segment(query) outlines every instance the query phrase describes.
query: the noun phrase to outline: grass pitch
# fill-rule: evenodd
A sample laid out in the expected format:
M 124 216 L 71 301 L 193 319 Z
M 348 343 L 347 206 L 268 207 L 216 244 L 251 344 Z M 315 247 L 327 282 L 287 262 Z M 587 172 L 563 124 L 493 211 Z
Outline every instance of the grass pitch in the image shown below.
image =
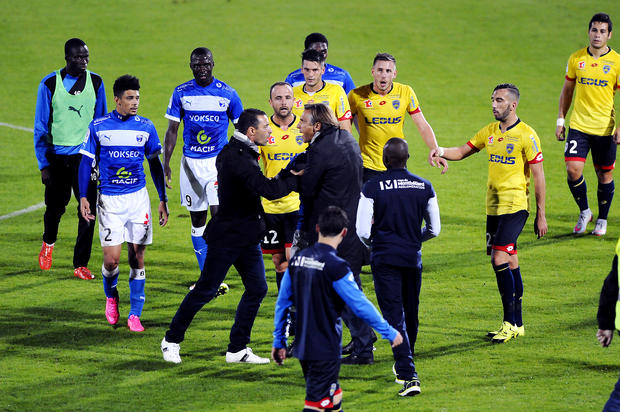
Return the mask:
M 58 4 L 38 1 L 3 3 L 0 67 L 4 80 L 0 93 L 0 122 L 32 127 L 37 85 L 44 75 L 64 65 L 62 45 L 74 35 L 87 41 L 91 54 L 90 68 L 104 77 L 110 110 L 113 106 L 111 89 L 114 78 L 129 72 L 142 81 L 140 114 L 153 119 L 162 139 L 168 122 L 162 117 L 174 86 L 191 78 L 188 53 L 196 46 L 210 46 L 216 60 L 214 75 L 237 89 L 245 106 L 268 110 L 268 87 L 297 67 L 305 35 L 320 30 L 330 39 L 329 62 L 347 68 L 358 86 L 370 81 L 371 58 L 379 51 L 391 52 L 398 60 L 398 81 L 412 85 L 442 146 L 460 145 L 491 120 L 490 95 L 495 84 L 508 81 L 519 85 L 522 95 L 518 115 L 539 132 L 546 161 L 548 236 L 536 241 L 530 219 L 518 243 L 525 286 L 524 315 L 527 335 L 505 345 L 492 346 L 483 335 L 500 324 L 501 306 L 489 260 L 484 254 L 484 211 L 486 164 L 483 154 L 453 164 L 445 177 L 424 163 L 427 151 L 410 121 L 405 122 L 411 153 L 410 170 L 432 181 L 438 194 L 443 233 L 423 246 L 424 267 L 419 334 L 415 359 L 422 383 L 422 395 L 400 400 L 391 372 L 391 353 L 385 340 L 378 343 L 373 366 L 341 368 L 345 410 L 392 410 L 600 410 L 613 387 L 620 368 L 618 342 L 604 350 L 596 343 L 596 307 L 602 280 L 609 269 L 620 227 L 617 198 L 611 210 L 607 237 L 570 235 L 578 212 L 564 181 L 563 145 L 554 138 L 557 104 L 568 54 L 587 44 L 587 22 L 595 12 L 606 11 L 617 21 L 615 2 L 557 1 L 470 2 L 451 0 L 440 2 L 375 1 L 334 3 L 321 0 L 306 4 L 278 2 L 163 0 L 124 3 L 79 1 Z M 0 410 L 209 410 L 244 411 L 301 410 L 305 392 L 298 361 L 290 360 L 283 366 L 226 365 L 223 356 L 242 285 L 234 269 L 227 275 L 231 293 L 210 303 L 195 319 L 181 348 L 182 365 L 166 364 L 161 358 L 159 343 L 175 311 L 198 272 L 189 237 L 189 215 L 177 202 L 180 145 L 173 156 L 174 189 L 169 192 L 171 215 L 168 227 L 154 229 L 154 244 L 146 250 L 147 298 L 143 316 L 144 334 L 131 334 L 120 320 L 118 329 L 106 325 L 100 276 L 90 283 L 71 276 L 76 206 L 72 200 L 61 223 L 52 271 L 42 272 L 36 266 L 42 228 L 42 210 L 0 221 Z M 31 133 L 0 126 L 0 216 L 42 202 L 43 190 L 33 152 Z M 265 259 L 270 289 L 254 326 L 251 347 L 263 357 L 270 351 L 273 308 L 276 294 L 273 265 Z M 127 263 L 121 261 L 121 315 L 128 311 Z M 585 170 L 593 210 L 597 183 L 590 163 Z M 96 238 L 90 268 L 97 274 L 103 255 Z M 371 275 L 362 275 L 367 295 L 375 302 Z

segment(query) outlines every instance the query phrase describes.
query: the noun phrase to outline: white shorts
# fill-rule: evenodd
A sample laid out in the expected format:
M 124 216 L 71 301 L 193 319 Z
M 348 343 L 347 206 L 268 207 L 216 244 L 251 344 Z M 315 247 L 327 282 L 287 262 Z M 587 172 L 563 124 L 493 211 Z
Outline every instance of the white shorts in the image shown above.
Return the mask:
M 136 192 L 122 195 L 106 195 L 100 194 L 98 199 L 97 210 L 99 221 L 99 233 L 101 245 L 103 247 L 119 245 L 126 242 L 143 245 L 147 245 L 152 243 L 152 217 L 149 196 L 146 188 L 142 188 Z
M 190 158 L 183 156 L 181 160 L 181 164 L 179 178 L 181 200 L 181 204 L 186 207 L 188 211 L 207 211 L 209 206 L 217 206 L 219 203 L 217 192 L 217 170 L 215 165 L 216 157 L 201 159 Z

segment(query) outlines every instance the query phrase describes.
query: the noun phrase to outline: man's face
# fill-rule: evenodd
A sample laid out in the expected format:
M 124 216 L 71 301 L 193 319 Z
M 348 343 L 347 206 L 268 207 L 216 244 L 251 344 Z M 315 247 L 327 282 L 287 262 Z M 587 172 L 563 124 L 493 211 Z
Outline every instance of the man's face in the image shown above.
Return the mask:
M 589 37 L 590 45 L 593 49 L 600 49 L 606 47 L 608 41 L 611 37 L 611 33 L 608 29 L 608 24 L 603 22 L 593 22 L 590 28 L 588 33 Z
M 373 66 L 371 72 L 374 80 L 373 84 L 375 91 L 386 92 L 392 88 L 393 80 L 397 75 L 395 63 L 391 61 L 384 61 L 378 60 Z
M 254 132 L 253 141 L 256 145 L 261 146 L 266 145 L 269 138 L 272 132 L 268 119 L 266 115 L 262 115 L 258 117 L 258 125 Z
M 324 65 L 318 62 L 304 60 L 302 66 L 302 73 L 304 77 L 306 84 L 310 87 L 314 87 L 318 85 L 322 80 L 322 76 L 325 71 Z
M 510 92 L 506 89 L 499 89 L 493 92 L 492 99 L 492 108 L 495 119 L 500 121 L 504 121 L 516 107 L 516 103 L 514 98 Z
M 300 120 L 297 126 L 303 137 L 304 143 L 309 143 L 312 139 L 317 130 L 316 131 L 315 126 L 311 121 L 311 115 L 309 111 L 305 110 L 300 118 Z
M 120 98 L 115 96 L 114 98 L 116 105 L 116 110 L 119 114 L 124 116 L 131 115 L 136 115 L 138 110 L 139 104 L 139 98 L 140 98 L 138 90 L 126 90 Z
M 317 51 L 323 55 L 324 60 L 328 59 L 327 58 L 328 52 L 328 47 L 327 43 L 323 42 L 317 42 L 310 44 L 309 48 Z
M 66 64 L 67 71 L 71 74 L 77 74 L 82 73 L 86 70 L 89 60 L 89 51 L 87 46 L 78 46 L 76 47 L 71 47 L 68 54 L 65 56 Z
M 294 99 L 293 91 L 291 87 L 292 86 L 285 85 L 275 86 L 272 91 L 269 102 L 273 109 L 275 115 L 281 118 L 285 118 L 289 116 L 293 107 Z
M 204 86 L 210 84 L 213 78 L 212 71 L 214 66 L 214 62 L 211 53 L 206 54 L 208 55 L 192 55 L 190 62 L 190 67 L 193 73 L 194 77 L 196 81 L 199 85 Z

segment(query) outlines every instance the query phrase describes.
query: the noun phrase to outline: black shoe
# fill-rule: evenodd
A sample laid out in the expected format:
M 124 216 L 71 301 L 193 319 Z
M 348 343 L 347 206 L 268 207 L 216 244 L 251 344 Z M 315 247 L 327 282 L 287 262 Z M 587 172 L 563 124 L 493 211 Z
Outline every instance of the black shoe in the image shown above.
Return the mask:
M 374 359 L 372 355 L 369 357 L 360 357 L 356 355 L 351 354 L 351 355 L 341 359 L 341 364 L 356 365 L 365 365 L 372 364 L 374 363 Z
M 419 378 L 415 377 L 410 380 L 405 381 L 403 385 L 403 388 L 397 393 L 401 396 L 414 396 L 420 393 L 421 393 L 420 383 Z
M 342 348 L 342 355 L 348 355 L 352 354 L 353 350 L 354 343 L 352 339 L 348 344 L 343 347 Z

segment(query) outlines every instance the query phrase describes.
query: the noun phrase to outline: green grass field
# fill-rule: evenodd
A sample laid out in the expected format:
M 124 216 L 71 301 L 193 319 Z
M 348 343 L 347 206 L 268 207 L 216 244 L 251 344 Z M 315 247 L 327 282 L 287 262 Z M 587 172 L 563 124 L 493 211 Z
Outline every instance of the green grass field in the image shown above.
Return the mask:
M 268 108 L 268 87 L 297 67 L 305 35 L 320 30 L 330 39 L 329 62 L 347 68 L 358 86 L 370 81 L 371 58 L 379 51 L 391 52 L 398 60 L 398 81 L 412 85 L 442 146 L 460 145 L 491 120 L 490 93 L 497 83 L 509 81 L 521 87 L 520 117 L 539 132 L 546 160 L 548 236 L 536 241 L 530 218 L 518 244 L 525 285 L 524 314 L 527 335 L 505 345 L 492 346 L 483 335 L 501 321 L 501 307 L 494 276 L 485 253 L 484 222 L 486 163 L 483 154 L 452 165 L 444 177 L 425 163 L 427 151 L 410 121 L 405 122 L 411 153 L 410 170 L 432 181 L 438 194 L 442 220 L 442 234 L 425 245 L 419 336 L 415 359 L 424 392 L 416 398 L 400 399 L 393 381 L 391 352 L 386 341 L 378 342 L 374 366 L 341 368 L 345 411 L 601 410 L 620 371 L 620 342 L 602 350 L 595 339 L 598 295 L 620 233 L 619 199 L 612 204 L 607 237 L 572 236 L 577 210 L 566 186 L 562 145 L 553 136 L 566 59 L 573 51 L 587 44 L 587 22 L 594 12 L 606 11 L 620 23 L 616 1 L 475 1 L 411 2 L 402 0 L 335 3 L 321 0 L 306 4 L 290 2 L 163 0 L 127 2 L 51 2 L 36 0 L 24 2 L 2 1 L 0 122 L 32 128 L 37 86 L 42 77 L 63 65 L 63 43 L 74 35 L 87 41 L 91 54 L 89 69 L 103 76 L 108 94 L 108 108 L 112 108 L 111 88 L 115 78 L 129 72 L 142 81 L 140 114 L 153 119 L 162 139 L 168 122 L 162 117 L 174 86 L 191 78 L 188 53 L 196 46 L 210 46 L 216 62 L 214 75 L 237 89 L 246 107 Z M 76 202 L 72 201 L 62 221 L 51 272 L 42 272 L 36 265 L 43 225 L 43 209 L 0 221 L 0 410 L 167 410 L 250 411 L 301 410 L 305 387 L 298 362 L 292 359 L 283 366 L 226 365 L 223 357 L 242 284 L 233 269 L 227 277 L 231 293 L 210 303 L 196 317 L 181 348 L 182 364 L 173 366 L 162 361 L 159 345 L 167 326 L 198 270 L 189 237 L 189 215 L 178 203 L 178 165 L 181 151 L 178 146 L 173 159 L 174 189 L 169 192 L 171 217 L 167 228 L 155 228 L 153 245 L 147 249 L 147 300 L 143 314 L 144 334 L 131 334 L 126 327 L 110 328 L 104 317 L 104 299 L 99 272 L 103 254 L 96 238 L 90 268 L 99 275 L 95 282 L 79 281 L 72 276 L 72 251 L 76 228 Z M 0 126 L 0 217 L 43 201 L 43 193 L 30 133 Z M 273 310 L 276 294 L 273 265 L 265 259 L 270 288 L 254 327 L 251 346 L 261 356 L 270 352 Z M 121 260 L 121 320 L 128 310 L 127 263 Z M 592 205 L 595 210 L 596 182 L 590 163 L 585 170 Z M 368 269 L 362 277 L 369 297 L 376 302 Z

